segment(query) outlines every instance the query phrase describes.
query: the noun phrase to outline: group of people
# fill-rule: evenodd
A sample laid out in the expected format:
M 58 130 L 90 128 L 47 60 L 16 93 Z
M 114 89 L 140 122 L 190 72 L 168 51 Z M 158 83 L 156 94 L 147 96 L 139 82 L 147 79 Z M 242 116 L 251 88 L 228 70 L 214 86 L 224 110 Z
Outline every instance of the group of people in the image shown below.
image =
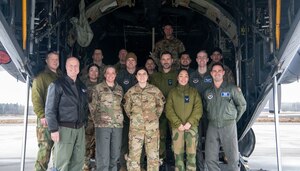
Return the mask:
M 139 171 L 146 165 L 148 171 L 154 171 L 163 170 L 165 165 L 168 161 L 166 152 L 168 147 L 167 136 L 171 136 L 175 170 L 182 171 L 189 170 L 194 171 L 207 169 L 211 171 L 220 170 L 219 163 L 219 151 L 221 144 L 227 159 L 229 170 L 235 171 L 239 170 L 239 159 L 236 124 L 246 109 L 246 103 L 240 88 L 234 85 L 234 78 L 230 69 L 221 63 L 222 55 L 221 49 L 215 48 L 211 56 L 212 64 L 208 65 L 209 57 L 205 50 L 198 51 L 196 59 L 198 67 L 195 71 L 189 67 L 192 61 L 181 42 L 172 36 L 173 28 L 169 25 L 164 27 L 165 37 L 162 41 L 158 42 L 154 51 L 159 57 L 148 57 L 144 67 L 137 68 L 137 55 L 122 48 L 119 52 L 119 62 L 113 66 L 102 64 L 103 56 L 101 49 L 95 49 L 92 56 L 93 62 L 82 69 L 80 77 L 79 60 L 75 57 L 69 57 L 66 61 L 66 75 L 58 69 L 59 63 L 59 54 L 51 51 L 46 58 L 46 69 L 34 79 L 32 87 L 32 99 L 34 110 L 37 116 L 37 135 L 39 150 L 34 170 L 47 170 L 51 154 L 53 154 L 53 168 L 60 171 L 90 170 L 92 157 L 96 160 L 96 169 L 100 171 L 121 171 Z M 204 158 L 202 148 L 205 143 L 205 156 Z M 147 163 L 145 164 L 145 155 Z

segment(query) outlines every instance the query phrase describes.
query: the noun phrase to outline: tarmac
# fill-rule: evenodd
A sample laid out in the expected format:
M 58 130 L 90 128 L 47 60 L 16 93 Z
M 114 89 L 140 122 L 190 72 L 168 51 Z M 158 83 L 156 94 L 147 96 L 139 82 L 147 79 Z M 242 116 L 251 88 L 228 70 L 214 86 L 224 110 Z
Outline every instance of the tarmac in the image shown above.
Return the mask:
M 247 159 L 251 171 L 276 171 L 277 169 L 276 147 L 275 138 L 275 127 L 273 122 L 256 122 L 252 127 L 256 136 L 256 144 L 255 149 L 251 156 Z M 20 171 L 21 165 L 21 157 L 23 134 L 23 123 L 14 123 L 6 124 L 0 123 L 0 171 Z M 300 171 L 300 123 L 298 122 L 285 122 L 280 124 L 279 131 L 280 135 L 282 171 Z M 28 126 L 26 157 L 24 170 L 28 171 L 34 170 L 34 163 L 37 151 L 37 145 L 35 133 L 35 124 L 31 122 Z

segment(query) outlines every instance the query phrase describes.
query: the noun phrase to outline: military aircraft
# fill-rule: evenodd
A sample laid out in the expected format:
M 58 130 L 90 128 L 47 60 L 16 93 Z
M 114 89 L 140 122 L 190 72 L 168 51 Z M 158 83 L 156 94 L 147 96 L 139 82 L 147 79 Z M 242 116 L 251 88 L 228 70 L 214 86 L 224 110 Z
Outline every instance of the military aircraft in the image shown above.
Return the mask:
M 235 75 L 237 85 L 241 87 L 247 101 L 247 110 L 238 123 L 238 133 L 241 158 L 250 156 L 255 146 L 255 136 L 251 127 L 269 99 L 270 94 L 281 97 L 277 92 L 277 86 L 293 82 L 299 79 L 300 71 L 300 21 L 300 1 L 294 0 L 168 0 L 53 0 L 24 0 L 20 1 L 8 0 L 1 0 L 0 5 L 0 57 L 1 67 L 19 80 L 30 82 L 43 67 L 46 53 L 52 50 L 59 51 L 61 58 L 61 69 L 63 69 L 65 60 L 68 55 L 77 56 L 83 65 L 90 59 L 93 49 L 97 47 L 101 48 L 104 54 L 104 63 L 113 64 L 117 62 L 119 49 L 124 48 L 137 54 L 138 58 L 138 65 L 142 65 L 153 49 L 155 42 L 162 38 L 162 26 L 166 23 L 170 23 L 174 29 L 174 35 L 182 41 L 193 59 L 199 50 L 205 49 L 209 52 L 214 47 L 219 46 L 223 51 L 224 63 L 232 69 Z M 246 163 L 242 162 L 245 167 L 241 168 L 246 171 Z

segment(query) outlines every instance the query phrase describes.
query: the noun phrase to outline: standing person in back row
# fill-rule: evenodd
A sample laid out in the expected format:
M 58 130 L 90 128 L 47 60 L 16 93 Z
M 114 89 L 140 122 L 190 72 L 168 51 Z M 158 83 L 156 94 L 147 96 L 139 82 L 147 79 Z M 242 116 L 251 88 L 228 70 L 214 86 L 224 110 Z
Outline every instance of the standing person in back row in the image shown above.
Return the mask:
M 204 50 L 202 50 L 197 53 L 197 55 L 196 59 L 198 66 L 197 70 L 193 72 L 190 76 L 189 83 L 191 86 L 196 88 L 202 100 L 204 99 L 203 95 L 205 90 L 210 87 L 212 86 L 213 81 L 209 71 L 207 67 L 207 63 L 209 60 L 207 52 Z M 203 152 L 202 152 L 205 142 L 206 133 L 208 124 L 207 115 L 206 109 L 204 107 L 202 117 L 199 123 L 198 130 L 199 140 L 197 150 L 197 154 L 196 158 L 197 168 L 198 171 L 204 171 L 205 169 L 205 164 Z M 203 100 L 203 106 L 206 106 L 204 105 L 204 101 Z
M 164 34 L 164 38 L 155 44 L 155 46 L 152 57 L 158 65 L 161 54 L 166 51 L 170 52 L 173 58 L 173 69 L 178 69 L 180 65 L 179 60 L 179 54 L 185 51 L 185 47 L 183 43 L 173 35 L 173 28 L 171 25 L 167 24 L 163 27 Z M 162 66 L 160 64 L 159 68 L 161 69 Z
M 196 71 L 190 67 L 190 65 L 192 61 L 188 52 L 184 51 L 186 52 L 182 52 L 180 55 L 180 60 L 179 58 L 180 62 L 180 66 L 179 70 L 184 69 L 186 69 L 187 70 L 189 75 L 193 72 Z
M 88 117 L 87 115 L 88 111 L 88 106 L 87 89 L 77 76 L 79 72 L 79 60 L 74 57 L 69 57 L 66 62 L 66 67 L 67 75 L 65 75 L 49 85 L 45 112 L 49 130 L 51 133 L 51 137 L 54 142 L 54 169 L 61 171 L 80 171 L 83 167 L 85 156 L 85 127 Z
M 103 58 L 104 58 L 102 50 L 99 48 L 95 48 L 93 53 L 92 58 L 93 61 L 84 67 L 81 71 L 81 76 L 80 78 L 85 84 L 86 80 L 87 82 L 89 78 L 88 67 L 93 64 L 99 65 L 98 66 L 99 68 L 98 81 L 101 82 L 103 81 L 104 75 L 103 76 L 104 69 L 106 65 L 103 62 Z
M 205 158 L 207 166 L 209 171 L 220 171 L 219 160 L 219 151 L 221 144 L 223 148 L 228 162 L 228 170 L 233 171 L 239 171 L 239 159 L 237 129 L 236 125 L 238 121 L 246 110 L 246 102 L 240 88 L 232 84 L 227 82 L 223 79 L 225 72 L 222 63 L 216 63 L 212 65 L 211 74 L 213 78 L 213 85 L 204 92 L 204 97 L 206 104 L 207 116 L 209 121 L 206 139 L 205 148 Z
M 119 71 L 118 72 L 116 79 L 117 83 L 123 88 L 123 92 L 125 93 L 133 86 L 137 83 L 135 76 L 137 61 L 137 56 L 132 52 L 128 52 L 126 56 L 126 68 Z M 126 171 L 126 164 L 125 155 L 129 154 L 128 153 L 128 143 L 129 123 L 129 119 L 124 111 L 123 112 L 124 118 L 124 122 L 122 136 L 122 143 L 120 159 L 120 167 L 121 165 L 120 171 Z
M 53 142 L 51 138 L 50 133 L 48 129 L 48 125 L 45 116 L 45 106 L 47 94 L 47 90 L 50 83 L 56 80 L 61 74 L 60 70 L 58 69 L 59 63 L 59 54 L 55 52 L 49 52 L 46 57 L 46 66 L 43 72 L 38 75 L 33 81 L 32 88 L 32 100 L 34 111 L 37 116 L 37 125 L 36 130 L 39 150 L 38 151 L 37 158 L 35 164 L 35 171 L 46 171 L 48 167 L 48 164 L 50 160 L 52 145 L 53 147 Z
M 173 58 L 171 53 L 166 51 L 161 54 L 160 61 L 162 68 L 162 70 L 153 74 L 151 77 L 150 82 L 152 84 L 159 88 L 162 92 L 165 98 L 167 98 L 168 94 L 171 89 L 177 85 L 177 71 L 173 70 L 172 69 Z M 166 158 L 167 152 L 166 153 L 168 145 L 172 145 L 171 144 L 167 144 L 167 135 L 170 135 L 170 132 L 168 122 L 165 113 L 165 109 L 159 119 L 160 139 L 160 157 L 163 161 L 165 163 L 161 166 L 162 170 L 166 165 L 164 164 L 172 162 L 171 161 L 171 159 L 167 161 L 167 156 Z M 174 156 L 170 156 L 168 157 L 172 157 Z
M 211 71 L 212 67 L 213 64 L 218 62 L 222 63 L 223 55 L 222 51 L 219 47 L 215 47 L 212 52 L 211 56 L 210 57 L 212 61 L 211 62 L 208 66 L 209 71 Z M 223 64 L 223 67 L 225 71 L 224 80 L 225 81 L 229 83 L 235 84 L 235 80 L 232 70 L 227 66 Z
M 90 113 L 89 111 L 88 118 L 88 124 L 86 128 L 85 127 L 86 149 L 85 160 L 84 164 L 83 171 L 88 171 L 92 170 L 91 159 L 95 159 L 95 150 L 96 146 L 95 141 L 95 132 L 94 123 Z M 87 88 L 88 100 L 90 102 L 91 102 L 92 96 L 92 91 L 93 87 L 99 83 L 99 75 L 100 69 L 98 65 L 94 63 L 88 66 L 88 78 L 84 83 Z
M 127 53 L 128 53 L 126 49 L 120 49 L 119 53 L 118 54 L 119 61 L 113 66 L 115 67 L 117 72 L 119 72 L 121 70 L 126 69 L 126 57 Z

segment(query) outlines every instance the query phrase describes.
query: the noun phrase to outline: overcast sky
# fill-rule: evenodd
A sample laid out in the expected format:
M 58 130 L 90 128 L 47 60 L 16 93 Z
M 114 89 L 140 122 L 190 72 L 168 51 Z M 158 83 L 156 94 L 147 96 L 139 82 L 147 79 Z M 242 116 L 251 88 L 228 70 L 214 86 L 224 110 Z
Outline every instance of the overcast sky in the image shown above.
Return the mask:
M 6 72 L 7 71 L 0 71 L 0 103 L 14 103 L 25 104 L 26 96 L 26 84 L 21 82 L 17 80 Z M 300 102 L 300 95 L 299 93 L 300 89 L 300 85 L 299 81 L 294 83 L 285 85 L 282 86 L 282 102 Z M 31 103 L 31 96 L 30 98 L 30 105 Z

